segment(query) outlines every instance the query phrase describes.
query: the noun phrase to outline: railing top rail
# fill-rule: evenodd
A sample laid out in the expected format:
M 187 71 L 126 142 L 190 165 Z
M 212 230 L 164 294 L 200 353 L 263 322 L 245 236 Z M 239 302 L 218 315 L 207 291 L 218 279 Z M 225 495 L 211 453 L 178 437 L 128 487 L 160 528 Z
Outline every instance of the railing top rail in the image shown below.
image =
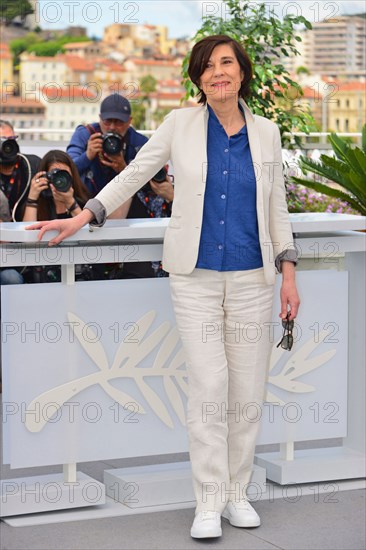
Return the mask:
M 60 128 L 43 128 L 32 127 L 30 128 L 14 128 L 15 133 L 20 135 L 27 134 L 69 134 L 71 135 L 74 131 L 74 129 Z M 331 135 L 332 132 L 312 132 L 308 133 L 302 132 L 287 132 L 283 135 L 288 136 L 311 137 L 322 137 Z M 363 133 L 359 132 L 336 132 L 338 136 L 345 137 L 361 137 Z M 147 136 L 153 134 L 155 130 L 136 130 L 140 133 Z

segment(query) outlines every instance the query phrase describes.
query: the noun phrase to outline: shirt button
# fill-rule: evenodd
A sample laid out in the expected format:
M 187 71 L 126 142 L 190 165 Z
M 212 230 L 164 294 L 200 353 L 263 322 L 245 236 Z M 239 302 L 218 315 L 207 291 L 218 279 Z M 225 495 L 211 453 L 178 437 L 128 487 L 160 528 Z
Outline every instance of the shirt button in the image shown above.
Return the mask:
M 224 220 L 220 220 L 221 221 L 219 222 L 222 226 L 224 224 Z
M 230 150 L 226 149 L 224 151 L 225 153 L 229 153 L 227 152 Z
M 225 193 L 224 195 L 223 193 L 221 196 L 222 199 L 225 199 L 226 197 Z
M 220 244 L 218 247 L 219 250 L 222 250 L 223 248 L 222 244 L 221 246 Z
M 224 173 L 222 174 L 227 175 L 228 172 L 226 170 L 222 172 Z

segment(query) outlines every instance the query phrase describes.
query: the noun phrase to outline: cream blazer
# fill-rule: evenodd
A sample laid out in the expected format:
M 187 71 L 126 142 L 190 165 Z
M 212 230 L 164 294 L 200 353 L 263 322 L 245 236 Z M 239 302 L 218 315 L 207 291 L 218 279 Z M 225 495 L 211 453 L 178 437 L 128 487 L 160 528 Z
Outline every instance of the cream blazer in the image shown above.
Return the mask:
M 207 145 L 208 105 L 172 110 L 149 140 L 140 150 L 134 160 L 95 197 L 101 203 L 107 216 L 129 198 L 148 181 L 170 160 L 174 169 L 174 198 L 171 217 L 165 233 L 163 255 L 163 266 L 166 271 L 175 274 L 188 274 L 192 272 L 197 262 L 202 223 L 207 169 Z M 267 284 L 274 284 L 276 271 L 275 262 L 279 267 L 279 260 L 295 250 L 288 213 L 282 169 L 281 143 L 279 130 L 275 123 L 263 117 L 252 114 L 244 101 L 240 100 L 245 113 L 250 148 L 256 176 L 256 198 L 259 238 L 263 261 L 264 273 Z

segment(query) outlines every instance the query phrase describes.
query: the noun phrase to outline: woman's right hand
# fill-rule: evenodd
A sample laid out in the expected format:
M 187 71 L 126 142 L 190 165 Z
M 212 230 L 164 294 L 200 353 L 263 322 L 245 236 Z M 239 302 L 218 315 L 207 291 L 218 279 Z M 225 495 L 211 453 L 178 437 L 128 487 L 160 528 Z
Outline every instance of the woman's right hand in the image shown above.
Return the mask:
M 28 196 L 29 199 L 34 200 L 38 200 L 40 193 L 48 187 L 48 181 L 46 177 L 45 178 L 46 171 L 42 171 L 35 174 L 31 181 L 31 184 Z
M 74 234 L 86 224 L 90 222 L 94 217 L 91 211 L 85 208 L 80 214 L 72 218 L 66 219 L 58 219 L 50 221 L 44 221 L 38 222 L 24 228 L 27 230 L 40 230 L 37 238 L 39 242 L 47 231 L 58 231 L 58 235 L 49 241 L 49 246 L 57 245 L 66 238 Z

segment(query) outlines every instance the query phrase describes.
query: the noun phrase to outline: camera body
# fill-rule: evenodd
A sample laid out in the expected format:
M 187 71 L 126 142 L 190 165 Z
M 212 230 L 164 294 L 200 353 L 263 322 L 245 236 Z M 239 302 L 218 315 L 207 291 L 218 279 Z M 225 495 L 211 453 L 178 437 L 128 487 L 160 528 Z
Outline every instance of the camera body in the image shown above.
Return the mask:
M 52 183 L 57 191 L 62 192 L 67 192 L 71 188 L 72 184 L 72 177 L 68 171 L 60 169 L 55 168 L 45 174 L 49 184 Z M 52 198 L 52 191 L 48 188 L 41 192 L 41 195 L 45 198 Z
M 154 182 L 159 184 L 164 182 L 166 180 L 167 172 L 165 166 L 161 169 L 160 169 L 158 173 L 153 176 L 155 177 L 151 178 Z
M 63 192 L 67 192 L 71 188 L 72 184 L 72 177 L 68 171 L 56 168 L 46 173 L 45 176 L 47 178 L 48 182 L 53 184 L 57 191 Z
M 17 141 L 14 139 L 7 139 L 2 141 L 0 145 L 0 163 L 3 164 L 9 164 L 7 165 L 15 164 L 17 160 L 17 156 L 19 152 L 19 147 Z
M 113 132 L 109 132 L 101 135 L 102 141 L 103 152 L 108 155 L 115 155 L 121 152 L 124 147 L 125 142 L 123 137 L 119 134 Z

